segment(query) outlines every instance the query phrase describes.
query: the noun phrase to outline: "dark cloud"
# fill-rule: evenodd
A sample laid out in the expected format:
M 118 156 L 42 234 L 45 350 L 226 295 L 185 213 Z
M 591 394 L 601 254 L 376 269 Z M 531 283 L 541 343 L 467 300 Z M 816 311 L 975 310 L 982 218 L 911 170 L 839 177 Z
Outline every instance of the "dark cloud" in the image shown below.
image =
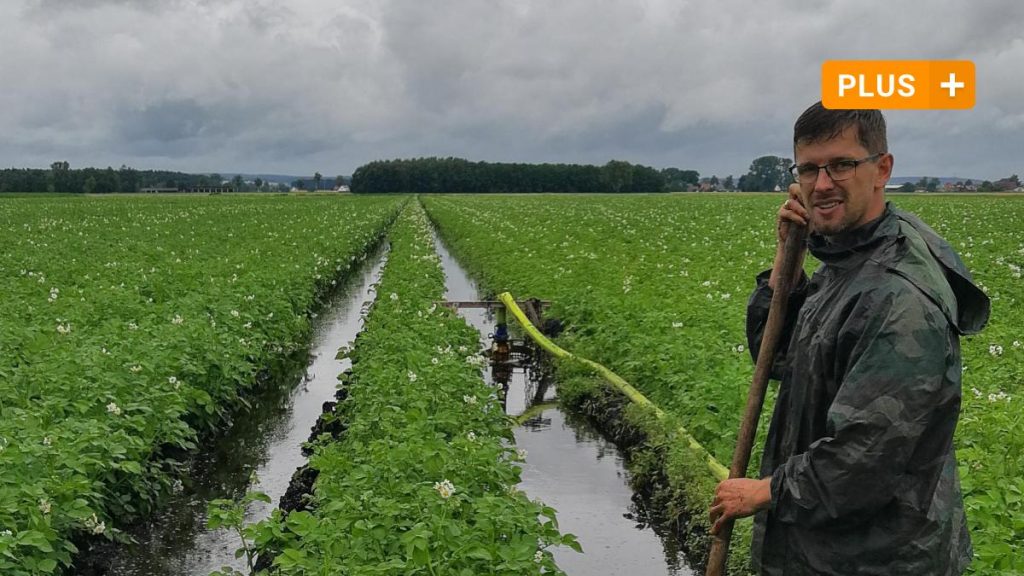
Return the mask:
M 753 157 L 764 154 L 789 155 L 792 121 L 818 96 L 820 63 L 826 59 L 879 58 L 951 58 L 975 60 L 978 71 L 978 105 L 971 112 L 889 112 L 891 142 L 899 173 L 998 177 L 1023 170 L 1015 150 L 1024 149 L 1024 100 L 1017 70 L 1024 69 L 1023 3 L 1013 0 L 967 3 L 957 0 L 903 2 L 771 1 L 723 0 L 713 3 L 666 0 L 505 0 L 501 1 L 323 0 L 13 0 L 0 4 L 0 132 L 0 165 L 43 165 L 62 157 L 76 164 L 151 166 L 200 171 L 350 172 L 361 163 L 380 157 L 447 155 L 506 161 L 604 162 L 613 157 L 659 166 L 674 165 L 722 175 L 744 173 Z
M 160 143 L 171 143 L 186 139 L 229 137 L 233 135 L 226 128 L 224 122 L 215 110 L 211 110 L 203 107 L 192 99 L 165 101 L 148 104 L 142 109 L 122 114 L 117 118 L 114 130 L 117 141 L 125 141 L 132 143 L 142 141 L 152 141 Z

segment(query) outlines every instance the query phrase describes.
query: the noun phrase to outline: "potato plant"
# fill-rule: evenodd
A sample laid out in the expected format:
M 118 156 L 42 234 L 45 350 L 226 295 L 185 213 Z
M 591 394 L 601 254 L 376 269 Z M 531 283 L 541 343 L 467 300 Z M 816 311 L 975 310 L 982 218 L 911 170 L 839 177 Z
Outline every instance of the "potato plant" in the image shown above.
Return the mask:
M 399 198 L 173 197 L 130 197 L 96 198 L 49 197 L 8 199 L 0 202 L 0 346 L 0 573 L 7 575 L 52 574 L 71 565 L 78 541 L 120 537 L 118 526 L 151 513 L 169 492 L 182 485 L 182 461 L 205 434 L 228 425 L 251 389 L 278 376 L 290 355 L 305 358 L 310 318 L 322 296 L 380 240 L 403 200 Z

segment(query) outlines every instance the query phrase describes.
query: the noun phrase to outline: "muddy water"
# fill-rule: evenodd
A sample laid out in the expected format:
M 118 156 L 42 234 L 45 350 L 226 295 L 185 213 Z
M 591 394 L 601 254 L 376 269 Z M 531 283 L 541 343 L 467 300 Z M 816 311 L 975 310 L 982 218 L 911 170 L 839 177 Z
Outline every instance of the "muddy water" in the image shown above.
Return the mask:
M 569 549 L 555 549 L 554 554 L 558 565 L 570 576 L 605 576 L 613 574 L 627 574 L 631 576 L 684 576 L 694 574 L 671 539 L 664 540 L 645 522 L 628 484 L 629 477 L 622 455 L 614 445 L 604 439 L 586 423 L 563 413 L 557 408 L 548 408 L 515 431 L 516 445 L 527 450 L 520 488 L 532 498 L 538 498 L 557 510 L 560 528 L 577 536 L 584 550 L 583 555 Z M 528 372 L 518 369 L 513 371 L 506 398 L 506 413 L 513 415 L 521 414 L 541 396 L 545 402 L 554 399 L 557 392 L 552 384 L 540 395 Z M 435 242 L 447 280 L 446 299 L 451 300 L 474 301 L 484 299 L 471 280 L 438 238 Z M 488 348 L 495 324 L 494 316 L 482 309 L 465 309 L 458 312 L 481 333 L 481 344 Z M 492 383 L 489 369 L 484 378 Z
M 327 302 L 314 322 L 310 364 L 296 375 L 299 384 L 290 389 L 271 391 L 256 400 L 253 412 L 241 416 L 233 427 L 209 449 L 198 455 L 191 476 L 192 480 L 148 527 L 132 535 L 138 541 L 120 552 L 108 574 L 119 576 L 204 576 L 225 566 L 244 571 L 247 567 L 244 559 L 236 559 L 233 552 L 241 546 L 237 535 L 224 530 L 212 531 L 205 527 L 207 502 L 219 498 L 238 498 L 250 488 L 270 495 L 273 504 L 256 503 L 248 509 L 246 520 L 251 523 L 268 517 L 284 493 L 295 470 L 306 462 L 300 451 L 321 411 L 323 402 L 334 399 L 338 374 L 351 367 L 349 360 L 335 360 L 338 349 L 352 343 L 362 324 L 361 314 L 374 298 L 373 286 L 379 279 L 386 255 L 381 250 L 370 257 Z M 256 482 L 250 481 L 255 472 Z

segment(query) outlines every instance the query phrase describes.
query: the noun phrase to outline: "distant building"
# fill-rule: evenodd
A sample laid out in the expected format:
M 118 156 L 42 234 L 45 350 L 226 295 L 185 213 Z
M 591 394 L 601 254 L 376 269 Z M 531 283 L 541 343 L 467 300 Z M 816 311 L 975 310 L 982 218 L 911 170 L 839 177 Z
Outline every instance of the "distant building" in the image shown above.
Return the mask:
M 144 187 L 139 190 L 140 193 L 175 193 L 179 192 L 179 188 L 163 187 Z
M 234 186 L 193 186 L 188 189 L 188 192 L 199 193 L 219 194 L 227 192 L 228 193 L 235 192 Z
M 350 192 L 350 188 L 348 185 L 342 184 L 337 186 L 334 190 L 336 192 Z

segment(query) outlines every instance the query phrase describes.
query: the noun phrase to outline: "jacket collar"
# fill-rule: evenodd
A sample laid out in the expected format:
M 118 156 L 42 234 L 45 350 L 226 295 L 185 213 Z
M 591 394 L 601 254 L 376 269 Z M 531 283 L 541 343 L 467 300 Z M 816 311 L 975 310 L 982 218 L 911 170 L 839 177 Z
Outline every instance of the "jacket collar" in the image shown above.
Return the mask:
M 883 214 L 877 218 L 857 228 L 836 235 L 828 236 L 812 233 L 808 238 L 808 248 L 813 255 L 823 262 L 830 264 L 837 264 L 856 254 L 869 252 L 873 248 L 884 238 L 899 235 L 899 223 L 887 201 Z

